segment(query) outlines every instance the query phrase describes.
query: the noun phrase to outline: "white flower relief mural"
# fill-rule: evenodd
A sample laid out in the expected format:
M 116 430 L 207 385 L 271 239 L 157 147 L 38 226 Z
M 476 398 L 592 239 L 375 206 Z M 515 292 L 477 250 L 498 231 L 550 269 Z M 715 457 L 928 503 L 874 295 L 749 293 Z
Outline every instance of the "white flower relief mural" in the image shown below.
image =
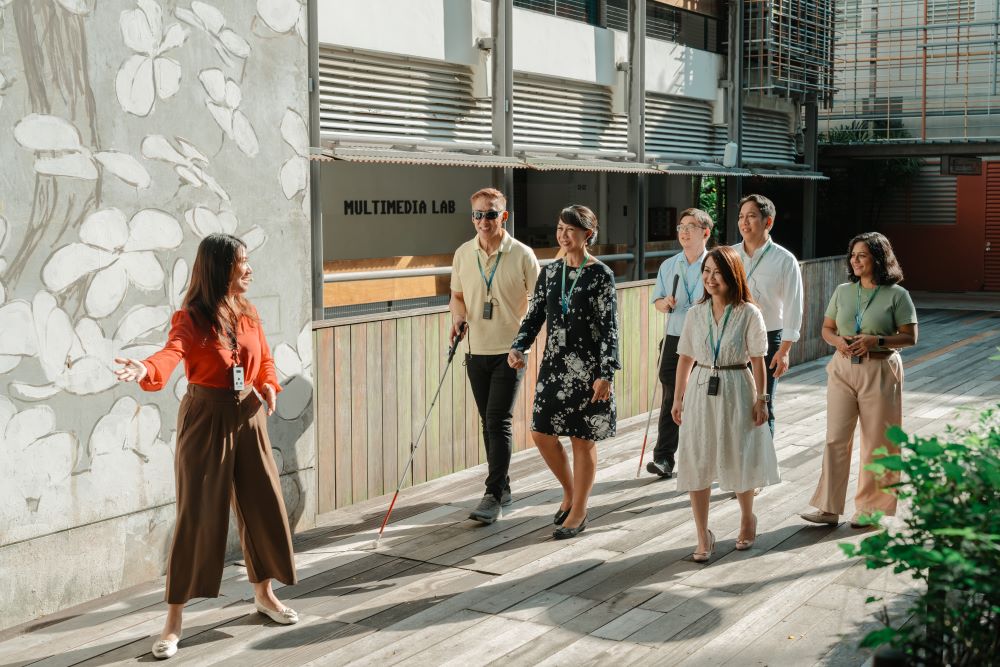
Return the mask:
M 58 249 L 43 267 L 42 278 L 47 288 L 55 292 L 60 292 L 85 277 L 91 277 L 85 300 L 86 311 L 91 317 L 104 318 L 117 310 L 124 300 L 130 285 L 147 290 L 159 290 L 163 287 L 164 273 L 155 252 L 177 248 L 183 239 L 181 227 L 173 217 L 161 210 L 145 209 L 138 212 L 128 222 L 123 212 L 113 207 L 95 212 L 85 219 L 80 229 L 80 241 Z
M 284 196 L 290 200 L 301 195 L 302 199 L 300 204 L 304 213 L 309 216 L 309 203 L 305 195 L 308 186 L 309 174 L 309 139 L 308 130 L 302 116 L 292 109 L 286 109 L 281 122 L 281 135 L 284 142 L 293 149 L 295 154 L 284 162 L 279 170 L 279 180 Z
M 220 57 L 227 66 L 233 65 L 235 60 L 244 60 L 249 57 L 251 50 L 250 44 L 231 29 L 226 26 L 226 20 L 222 13 L 214 6 L 196 0 L 191 3 L 190 9 L 178 8 L 175 13 L 176 17 L 184 22 L 205 32 L 210 36 L 213 42 L 213 46 Z
M 289 33 L 294 30 L 303 42 L 307 42 L 307 33 L 308 23 L 306 3 L 299 0 L 257 0 L 257 13 L 269 29 L 277 33 Z
M 14 126 L 13 135 L 16 142 L 23 147 L 36 152 L 34 170 L 37 174 L 69 177 L 87 180 L 96 180 L 100 174 L 100 167 L 106 169 L 126 183 L 140 189 L 148 188 L 151 182 L 148 172 L 137 160 L 128 154 L 112 150 L 96 151 L 83 145 L 79 132 L 74 125 L 62 118 L 53 115 L 31 114 L 21 120 Z
M 206 187 L 223 200 L 230 201 L 230 196 L 205 169 L 209 162 L 208 158 L 189 142 L 176 136 L 177 149 L 163 135 L 150 135 L 145 138 L 141 145 L 142 155 L 148 159 L 162 161 L 171 164 L 181 181 L 195 188 Z
M 312 326 L 308 322 L 298 334 L 295 349 L 286 343 L 281 343 L 274 348 L 273 355 L 276 369 L 284 390 L 281 394 L 276 411 L 284 419 L 298 419 L 310 404 L 313 390 L 312 365 L 313 354 L 312 343 Z
M 156 99 L 166 100 L 179 92 L 182 73 L 180 63 L 164 54 L 181 46 L 187 38 L 187 31 L 176 22 L 164 31 L 161 7 L 153 0 L 135 0 L 139 8 L 122 12 L 120 16 L 120 26 L 124 43 L 135 53 L 124 62 L 118 72 L 115 83 L 116 93 L 122 109 L 137 116 L 148 116 L 153 109 Z
M 247 252 L 251 253 L 264 245 L 267 240 L 267 233 L 259 226 L 255 225 L 242 235 L 237 232 L 239 222 L 235 215 L 230 210 L 222 210 L 215 212 L 206 207 L 199 206 L 185 212 L 184 216 L 187 223 L 195 234 L 200 238 L 216 233 L 223 233 L 239 236 L 247 246 Z
M 247 116 L 239 109 L 242 99 L 242 94 L 239 86 L 233 79 L 227 79 L 220 69 L 204 69 L 199 75 L 199 79 L 209 96 L 206 106 L 227 137 L 235 142 L 241 151 L 249 157 L 255 156 L 259 151 L 259 143 L 255 132 Z

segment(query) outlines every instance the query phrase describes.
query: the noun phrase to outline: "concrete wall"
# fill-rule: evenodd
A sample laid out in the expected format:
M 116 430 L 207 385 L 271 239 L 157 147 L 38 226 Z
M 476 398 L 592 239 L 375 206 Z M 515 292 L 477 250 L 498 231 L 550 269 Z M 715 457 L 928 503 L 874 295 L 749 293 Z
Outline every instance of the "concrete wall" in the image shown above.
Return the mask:
M 315 492 L 311 362 L 307 141 L 305 9 L 297 0 L 217 1 L 102 0 L 0 0 L 0 323 L 0 629 L 162 575 L 173 522 L 175 414 L 186 383 L 180 370 L 164 391 L 155 394 L 116 384 L 112 371 L 113 356 L 144 357 L 163 343 L 169 318 L 183 293 L 199 238 L 213 231 L 230 231 L 247 240 L 256 277 L 249 296 L 259 307 L 285 389 L 269 426 L 294 527 L 303 528 L 314 522 Z

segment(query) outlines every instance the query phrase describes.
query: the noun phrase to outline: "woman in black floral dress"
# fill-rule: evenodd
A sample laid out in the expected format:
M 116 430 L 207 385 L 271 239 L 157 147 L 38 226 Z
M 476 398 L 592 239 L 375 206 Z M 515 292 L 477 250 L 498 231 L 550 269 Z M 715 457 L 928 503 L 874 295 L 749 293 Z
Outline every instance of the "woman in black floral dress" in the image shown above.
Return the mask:
M 547 339 L 536 386 L 532 422 L 532 438 L 543 458 L 562 486 L 564 495 L 553 522 L 559 527 L 552 533 L 557 540 L 574 537 L 585 529 L 589 496 L 596 474 L 596 441 L 612 437 L 616 429 L 616 414 L 611 382 L 615 371 L 620 368 L 614 275 L 610 269 L 587 252 L 586 248 L 595 241 L 598 223 L 595 214 L 585 206 L 573 205 L 560 212 L 556 235 L 565 256 L 542 269 L 528 312 L 512 345 L 508 362 L 514 368 L 524 367 L 524 353 L 534 341 L 543 323 L 547 323 Z M 559 439 L 559 435 L 570 436 L 573 450 L 572 467 Z

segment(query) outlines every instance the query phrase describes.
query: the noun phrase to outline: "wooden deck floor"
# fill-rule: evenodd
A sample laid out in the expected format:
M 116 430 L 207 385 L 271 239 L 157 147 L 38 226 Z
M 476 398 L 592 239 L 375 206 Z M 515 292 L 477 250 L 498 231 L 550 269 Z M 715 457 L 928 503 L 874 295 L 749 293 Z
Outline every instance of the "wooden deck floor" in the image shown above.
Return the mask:
M 837 543 L 859 541 L 864 534 L 847 527 L 805 526 L 795 514 L 805 509 L 820 468 L 825 415 L 824 360 L 796 367 L 781 383 L 778 395 L 778 452 L 783 481 L 758 497 L 759 537 L 752 551 L 734 551 L 739 509 L 731 494 L 713 493 L 710 523 L 719 540 L 717 555 L 707 567 L 690 561 L 694 531 L 686 495 L 675 492 L 675 482 L 634 477 L 644 421 L 620 425 L 620 436 L 600 446 L 600 466 L 587 531 L 576 540 L 551 540 L 551 516 L 560 493 L 535 452 L 516 455 L 512 468 L 515 501 L 498 524 L 485 528 L 465 518 L 482 493 L 483 469 L 473 469 L 404 491 L 379 550 L 369 548 L 387 499 L 367 502 L 323 517 L 323 526 L 299 537 L 297 547 L 300 582 L 278 592 L 303 618 L 297 626 L 279 627 L 252 612 L 251 591 L 241 566 L 228 566 L 221 597 L 188 604 L 181 650 L 169 664 L 216 665 L 575 665 L 861 665 L 869 656 L 856 643 L 877 621 L 878 606 L 864 604 L 869 596 L 882 597 L 890 612 L 906 609 L 913 584 L 882 571 L 868 571 L 843 556 Z M 906 353 L 905 427 L 911 431 L 931 433 L 974 420 L 977 408 L 995 403 L 1000 392 L 1000 363 L 985 361 L 1000 343 L 1000 312 L 920 310 L 922 343 Z M 0 665 L 103 665 L 154 661 L 148 651 L 165 615 L 162 580 L 62 613 L 0 636 Z

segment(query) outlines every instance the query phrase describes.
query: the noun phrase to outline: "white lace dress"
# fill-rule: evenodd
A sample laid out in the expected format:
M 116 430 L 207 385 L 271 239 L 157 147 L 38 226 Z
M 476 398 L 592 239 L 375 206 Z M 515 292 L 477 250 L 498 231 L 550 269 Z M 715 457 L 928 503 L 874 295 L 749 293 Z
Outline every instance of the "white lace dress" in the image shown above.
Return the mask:
M 722 490 L 741 492 L 778 483 L 780 479 L 772 437 L 766 423 L 754 427 L 751 409 L 757 396 L 750 369 L 718 371 L 720 382 L 718 394 L 710 397 L 707 392 L 714 352 L 709 343 L 709 322 L 711 302 L 696 305 L 687 312 L 677 352 L 693 358 L 698 362 L 691 374 L 684 397 L 677 456 L 677 490 L 688 491 L 709 488 L 716 480 Z M 751 356 L 764 357 L 767 347 L 765 324 L 760 310 L 754 304 L 744 304 L 733 308 L 722 338 L 717 366 L 745 365 Z M 718 340 L 720 323 L 712 319 L 713 339 Z

